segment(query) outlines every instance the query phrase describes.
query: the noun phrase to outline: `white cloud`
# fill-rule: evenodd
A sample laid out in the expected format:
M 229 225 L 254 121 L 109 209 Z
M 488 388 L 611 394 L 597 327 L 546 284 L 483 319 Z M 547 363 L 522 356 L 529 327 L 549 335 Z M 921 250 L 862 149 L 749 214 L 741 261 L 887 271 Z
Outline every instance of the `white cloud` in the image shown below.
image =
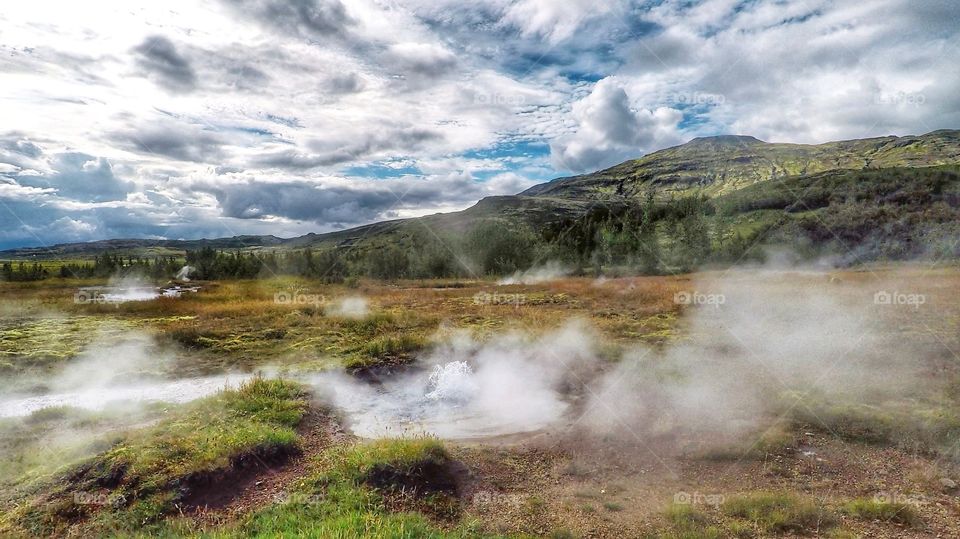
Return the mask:
M 567 0 L 561 3 L 554 0 L 520 0 L 510 4 L 505 11 L 503 22 L 519 27 L 524 35 L 541 37 L 554 44 L 572 37 L 580 27 L 593 19 L 615 12 L 619 15 L 627 15 L 623 8 L 625 3 L 620 0 Z
M 391 64 L 397 66 L 402 74 L 409 74 L 433 77 L 442 75 L 453 69 L 456 64 L 456 58 L 454 54 L 441 45 L 433 43 L 397 43 L 389 46 L 387 57 Z
M 558 138 L 551 146 L 553 161 L 557 168 L 580 172 L 594 170 L 612 165 L 679 141 L 678 123 L 683 119 L 682 112 L 663 106 L 654 110 L 632 108 L 630 100 L 623 87 L 613 78 L 607 78 L 597 83 L 591 94 L 573 105 L 571 114 L 577 124 L 575 133 Z
M 397 172 L 379 180 L 360 172 L 392 163 L 414 175 L 389 185 L 434 186 L 437 195 L 414 197 L 396 210 L 404 215 L 459 208 L 487 194 L 502 193 L 568 170 L 589 171 L 703 134 L 751 134 L 767 140 L 809 142 L 960 127 L 960 75 L 953 59 L 960 48 L 960 5 L 950 0 L 850 2 L 826 0 L 667 0 L 656 3 L 622 0 L 484 0 L 468 3 L 451 0 L 254 0 L 127 2 L 121 10 L 111 4 L 43 1 L 9 3 L 0 14 L 0 71 L 5 72 L 0 94 L 0 175 L 0 196 L 7 204 L 0 244 L 37 241 L 24 227 L 57 237 L 46 225 L 64 217 L 97 225 L 75 234 L 191 237 L 253 233 L 293 234 L 328 229 L 351 214 L 330 209 L 355 204 L 356 223 L 385 216 L 375 182 L 397 180 Z M 333 206 L 304 206 L 267 198 L 284 218 L 245 205 L 249 182 L 337 186 L 344 201 Z M 210 192 L 191 191 L 190 186 L 203 183 Z

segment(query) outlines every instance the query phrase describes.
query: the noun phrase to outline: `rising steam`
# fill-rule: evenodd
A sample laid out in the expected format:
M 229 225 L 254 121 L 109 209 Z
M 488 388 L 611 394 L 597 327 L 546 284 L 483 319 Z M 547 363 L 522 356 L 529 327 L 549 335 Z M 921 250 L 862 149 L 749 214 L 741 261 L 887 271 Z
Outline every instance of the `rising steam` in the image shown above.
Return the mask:
M 425 367 L 372 384 L 345 375 L 327 374 L 311 380 L 342 412 L 354 433 L 367 437 L 431 434 L 448 438 L 491 437 L 553 428 L 604 439 L 684 436 L 702 441 L 735 439 L 767 428 L 790 406 L 887 405 L 915 394 L 923 388 L 924 359 L 906 348 L 880 323 L 870 287 L 833 284 L 825 273 L 793 273 L 744 270 L 731 277 L 691 281 L 680 340 L 662 347 L 631 346 L 613 363 L 599 360 L 597 339 L 584 323 L 573 323 L 534 339 L 510 332 L 482 344 L 461 334 L 447 340 L 419 362 Z
M 342 374 L 324 374 L 312 380 L 318 391 L 345 413 L 348 425 L 356 434 L 366 437 L 390 437 L 426 434 L 458 439 L 494 436 L 535 431 L 560 422 L 570 407 L 567 390 L 576 383 L 575 373 L 594 362 L 593 339 L 581 324 L 570 324 L 533 341 L 518 333 L 509 333 L 482 344 L 461 333 L 449 339 L 424 359 L 426 369 L 396 376 L 376 386 Z

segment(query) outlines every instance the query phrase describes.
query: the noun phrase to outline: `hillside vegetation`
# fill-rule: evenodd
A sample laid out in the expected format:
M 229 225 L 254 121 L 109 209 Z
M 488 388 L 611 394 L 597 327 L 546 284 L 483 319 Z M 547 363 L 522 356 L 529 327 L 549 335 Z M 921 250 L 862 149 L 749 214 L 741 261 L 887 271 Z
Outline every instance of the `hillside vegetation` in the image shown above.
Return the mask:
M 551 262 L 574 272 L 615 272 L 668 273 L 763 259 L 772 248 L 790 250 L 805 258 L 830 256 L 843 265 L 883 260 L 956 258 L 960 253 L 950 238 L 956 238 L 960 192 L 960 131 L 938 131 L 921 136 L 887 137 L 812 145 L 766 143 L 751 137 L 733 136 L 703 138 L 595 173 L 555 180 L 514 196 L 488 197 L 465 211 L 380 223 L 328 234 L 312 234 L 288 240 L 250 237 L 188 242 L 146 242 L 138 248 L 135 239 L 58 247 L 45 252 L 33 250 L 7 251 L 8 258 L 54 258 L 63 253 L 91 257 L 106 250 L 123 255 L 153 257 L 153 266 L 144 272 L 159 279 L 157 266 L 184 257 L 201 278 L 257 277 L 263 275 L 299 275 L 337 281 L 352 277 L 417 278 L 503 276 Z M 47 271 L 10 264 L 4 268 L 4 280 L 27 280 L 52 275 L 68 276 L 66 270 Z M 96 269 L 79 266 L 72 276 L 97 275 Z

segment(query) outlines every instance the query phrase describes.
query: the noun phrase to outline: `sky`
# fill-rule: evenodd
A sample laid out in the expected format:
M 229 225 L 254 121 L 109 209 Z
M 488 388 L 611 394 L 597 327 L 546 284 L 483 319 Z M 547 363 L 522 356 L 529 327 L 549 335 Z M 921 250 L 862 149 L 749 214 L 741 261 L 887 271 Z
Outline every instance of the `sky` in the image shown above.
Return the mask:
M 917 134 L 960 126 L 960 3 L 953 0 L 472 0 L 187 0 L 100 2 L 34 0 L 6 3 L 0 11 L 0 249 L 112 238 L 193 239 L 264 233 L 284 237 L 337 230 L 377 221 L 464 209 L 485 196 L 513 194 L 550 179 L 599 169 L 701 136 L 741 133 L 774 142 L 813 143 L 874 136 Z

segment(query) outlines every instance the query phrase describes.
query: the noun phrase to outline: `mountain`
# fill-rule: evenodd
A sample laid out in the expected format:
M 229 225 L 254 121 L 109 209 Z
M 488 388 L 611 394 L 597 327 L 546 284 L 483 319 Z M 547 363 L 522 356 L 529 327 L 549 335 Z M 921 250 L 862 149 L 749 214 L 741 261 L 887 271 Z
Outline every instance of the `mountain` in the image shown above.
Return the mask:
M 593 173 L 558 179 L 533 187 L 517 195 L 484 198 L 471 208 L 457 212 L 375 223 L 347 230 L 283 239 L 272 236 L 244 236 L 207 240 L 114 240 L 58 245 L 48 248 L 23 248 L 0 252 L 0 259 L 83 257 L 107 250 L 133 253 L 172 252 L 209 247 L 226 250 L 256 248 L 283 249 L 397 245 L 408 246 L 410 237 L 426 233 L 461 237 L 479 223 L 495 219 L 541 231 L 573 222 L 598 208 L 623 208 L 645 200 L 648 194 L 661 201 L 692 195 L 704 195 L 730 216 L 730 226 L 750 232 L 763 227 L 778 226 L 783 234 L 799 234 L 812 241 L 836 241 L 820 229 L 820 240 L 812 231 L 816 225 L 797 219 L 831 219 L 852 197 L 859 205 L 855 211 L 873 211 L 879 204 L 887 209 L 881 221 L 897 228 L 900 240 L 920 228 L 953 218 L 952 214 L 930 213 L 922 204 L 943 204 L 952 209 L 956 204 L 956 170 L 949 167 L 960 164 L 960 130 L 941 130 L 918 136 L 893 136 L 833 142 L 815 145 L 764 142 L 749 136 L 704 137 Z M 862 224 L 851 218 L 836 226 L 857 227 Z M 890 210 L 891 200 L 910 202 Z M 895 225 L 909 215 L 910 226 Z M 852 206 L 842 208 L 847 216 Z
M 778 213 L 790 209 L 791 216 L 797 216 L 804 203 L 811 203 L 810 211 L 826 210 L 823 200 L 839 203 L 844 194 L 863 191 L 856 182 L 884 185 L 884 190 L 870 194 L 878 201 L 896 198 L 897 191 L 931 183 L 928 172 L 933 168 L 960 164 L 960 130 L 941 130 L 918 136 L 888 137 L 832 142 L 817 145 L 770 143 L 748 136 L 721 136 L 696 138 L 685 144 L 661 150 L 598 172 L 559 179 L 535 186 L 517 195 L 485 198 L 465 211 L 381 223 L 333 233 L 313 235 L 292 240 L 298 246 L 326 247 L 395 242 L 424 229 L 459 235 L 479 222 L 494 218 L 527 225 L 536 230 L 570 222 L 596 208 L 615 209 L 644 201 L 648 192 L 660 200 L 689 195 L 705 195 L 736 216 L 731 224 L 751 230 L 775 223 Z M 807 194 L 816 193 L 822 200 L 780 200 L 796 198 L 795 184 Z M 825 185 L 833 186 L 833 199 L 820 188 Z M 884 175 L 898 179 L 903 185 L 883 181 Z M 771 193 L 782 194 L 772 203 Z M 920 210 L 913 204 L 911 212 Z
M 772 179 L 813 174 L 830 170 L 850 170 L 932 166 L 960 163 L 960 130 L 940 130 L 920 136 L 886 137 L 834 142 L 816 145 L 769 143 L 747 136 L 724 136 L 697 138 L 685 144 L 655 152 L 639 159 L 628 161 L 605 170 L 583 175 L 558 179 L 529 189 L 520 195 L 588 199 L 603 199 L 638 196 L 651 189 L 660 194 L 679 194 L 698 192 L 713 196 L 731 192 L 755 183 Z

